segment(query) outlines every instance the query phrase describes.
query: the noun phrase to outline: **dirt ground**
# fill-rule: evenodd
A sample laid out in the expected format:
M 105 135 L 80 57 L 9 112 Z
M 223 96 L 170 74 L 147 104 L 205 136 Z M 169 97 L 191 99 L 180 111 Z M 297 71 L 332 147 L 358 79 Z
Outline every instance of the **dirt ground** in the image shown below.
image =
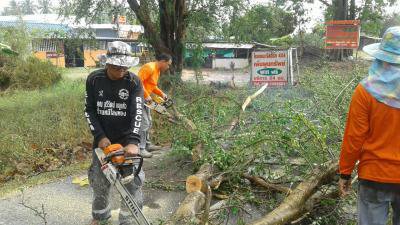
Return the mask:
M 208 84 L 211 82 L 217 83 L 219 82 L 224 83 L 232 81 L 232 77 L 234 77 L 234 81 L 236 85 L 243 86 L 248 84 L 250 80 L 250 74 L 249 69 L 242 69 L 233 71 L 231 70 L 223 70 L 207 69 L 203 69 L 202 71 L 202 75 L 200 81 L 200 82 L 204 84 Z M 184 69 L 182 75 L 182 79 L 183 81 L 192 82 L 196 82 L 195 72 L 194 70 Z
M 243 86 L 248 84 L 250 79 L 250 74 L 248 69 L 235 70 L 233 73 L 231 70 L 224 70 L 202 69 L 202 79 L 199 81 L 204 84 L 208 84 L 211 82 L 217 83 L 219 82 L 224 83 L 228 82 L 232 80 L 232 76 L 234 76 L 234 81 L 236 85 Z M 71 80 L 86 79 L 88 74 L 97 69 L 89 68 L 67 68 L 64 72 L 64 77 Z M 195 71 L 190 69 L 184 69 L 182 72 L 182 80 L 188 82 L 196 82 Z M 141 67 L 134 67 L 130 70 L 137 74 L 140 68 Z

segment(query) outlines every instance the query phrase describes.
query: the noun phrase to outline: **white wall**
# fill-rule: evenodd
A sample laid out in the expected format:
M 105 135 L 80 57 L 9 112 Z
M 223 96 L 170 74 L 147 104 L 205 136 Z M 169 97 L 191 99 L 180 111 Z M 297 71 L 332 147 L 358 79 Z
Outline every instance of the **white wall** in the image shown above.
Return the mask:
M 248 67 L 247 66 L 249 65 L 248 60 L 248 59 L 227 58 L 223 59 L 214 58 L 212 63 L 212 67 L 213 69 L 220 68 L 230 69 L 230 65 L 232 61 L 235 63 L 235 69 Z

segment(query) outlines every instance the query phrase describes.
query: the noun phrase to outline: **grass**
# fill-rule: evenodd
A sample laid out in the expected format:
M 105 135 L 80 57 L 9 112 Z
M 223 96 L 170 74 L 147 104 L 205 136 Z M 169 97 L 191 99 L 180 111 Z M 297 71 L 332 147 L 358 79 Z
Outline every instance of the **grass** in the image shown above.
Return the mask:
M 52 87 L 43 90 L 27 91 L 15 91 L 3 95 L 0 99 L 0 126 L 2 129 L 2 134 L 0 137 L 0 175 L 5 176 L 9 176 L 22 171 L 16 171 L 19 163 L 23 161 L 30 165 L 36 162 L 47 158 L 46 152 L 41 150 L 54 146 L 56 144 L 64 144 L 68 146 L 74 146 L 84 141 L 90 141 L 91 139 L 83 114 L 84 106 L 84 83 L 80 81 L 63 81 Z
M 75 68 L 67 68 L 63 69 L 63 78 L 69 80 L 75 80 L 82 79 L 86 79 L 87 75 L 91 73 L 93 71 L 98 69 L 100 68 L 92 68 L 79 67 Z M 135 73 L 136 74 L 137 74 L 140 68 L 140 66 L 135 66 L 130 69 L 130 71 Z
M 63 154 L 66 154 L 65 149 L 59 149 L 60 145 L 70 149 L 83 142 L 91 142 L 92 138 L 90 133 L 83 113 L 84 109 L 84 96 L 85 86 L 84 81 L 89 73 L 95 70 L 94 68 L 67 68 L 63 70 L 63 80 L 51 87 L 37 90 L 13 90 L 0 93 L 0 125 L 1 129 L 0 144 L 0 182 L 7 180 L 12 176 L 19 175 L 27 176 L 31 173 L 39 169 L 43 169 L 43 164 L 52 164 L 53 162 L 62 160 Z M 134 67 L 130 71 L 137 72 L 140 67 Z

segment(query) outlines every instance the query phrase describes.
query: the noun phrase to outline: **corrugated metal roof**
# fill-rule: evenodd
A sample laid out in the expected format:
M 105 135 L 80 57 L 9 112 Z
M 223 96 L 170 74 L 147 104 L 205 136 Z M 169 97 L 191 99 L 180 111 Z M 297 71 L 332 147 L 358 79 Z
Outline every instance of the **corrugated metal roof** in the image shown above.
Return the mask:
M 70 34 L 75 31 L 88 28 L 92 30 L 96 35 L 96 39 L 113 39 L 118 38 L 119 33 L 118 33 L 116 24 L 86 24 L 83 19 L 76 23 L 74 16 L 69 17 L 65 18 L 60 16 L 56 14 L 40 14 L 36 15 L 25 15 L 21 17 L 15 16 L 0 16 L 0 27 L 9 27 L 16 26 L 20 23 L 21 19 L 25 24 L 29 31 L 36 29 L 48 31 L 64 31 Z M 144 33 L 144 28 L 139 25 L 134 25 L 120 24 L 118 30 L 124 34 L 135 33 Z M 121 36 L 119 36 L 123 39 L 128 39 Z
M 57 24 L 38 23 L 28 22 L 24 22 L 24 26 L 26 26 L 29 31 L 35 30 L 52 31 L 62 31 L 67 32 L 70 30 L 67 25 Z M 21 22 L 17 21 L 0 21 L 0 27 L 13 27 L 21 25 Z
M 75 24 L 75 26 L 77 25 L 75 22 L 75 16 L 66 17 L 62 17 L 57 14 L 37 14 L 33 15 L 23 15 L 22 17 L 18 16 L 0 16 L 0 21 L 18 21 L 22 19 L 25 22 L 37 23 L 56 24 L 60 24 L 67 25 L 71 26 Z M 84 24 L 84 20 L 80 20 L 78 24 Z
M 203 48 L 207 48 L 224 49 L 250 49 L 254 47 L 254 45 L 252 44 L 245 44 L 227 43 L 203 43 Z
M 128 31 L 144 33 L 144 29 L 142 26 L 138 25 L 124 25 L 122 24 L 118 26 L 121 31 Z M 115 30 L 117 29 L 117 25 L 115 24 L 92 24 L 88 26 L 90 27 L 88 28 L 95 29 L 108 29 Z
M 116 24 L 87 24 L 82 18 L 77 24 L 75 16 L 66 17 L 62 17 L 57 14 L 36 14 L 34 15 L 25 15 L 21 17 L 17 16 L 0 16 L 0 21 L 10 21 L 14 22 L 18 21 L 22 19 L 24 22 L 31 23 L 55 24 L 60 25 L 65 25 L 71 28 L 81 28 L 104 29 L 116 29 Z M 128 31 L 144 33 L 144 29 L 141 25 L 136 25 L 120 24 L 120 30 L 124 31 Z

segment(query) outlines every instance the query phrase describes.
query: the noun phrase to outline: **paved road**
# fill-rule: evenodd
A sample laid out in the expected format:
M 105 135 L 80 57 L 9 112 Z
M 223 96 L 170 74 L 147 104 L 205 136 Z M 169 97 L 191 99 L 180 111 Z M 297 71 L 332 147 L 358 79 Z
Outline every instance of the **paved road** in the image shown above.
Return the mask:
M 45 224 L 42 218 L 36 215 L 34 211 L 21 204 L 23 198 L 26 205 L 41 211 L 42 204 L 46 215 L 47 224 L 54 225 L 80 225 L 89 224 L 91 217 L 91 208 L 92 190 L 87 186 L 81 187 L 72 183 L 72 176 L 50 183 L 26 189 L 21 193 L 9 195 L 0 199 L 0 225 L 40 225 Z M 145 201 L 144 213 L 153 224 L 159 224 L 155 221 L 168 218 L 178 206 L 180 201 L 185 197 L 185 191 L 165 191 L 156 189 L 144 188 Z M 163 159 L 164 154 L 159 154 L 146 162 L 148 170 L 148 175 L 156 174 L 158 173 L 156 165 Z M 119 194 L 113 189 L 112 210 L 112 221 L 117 224 L 119 205 Z M 151 176 L 147 176 L 147 180 L 151 180 Z M 155 180 L 161 177 L 153 176 Z M 83 170 L 81 175 L 86 175 Z
M 34 211 L 26 207 L 28 206 L 42 212 L 42 204 L 46 215 L 47 225 L 85 225 L 90 223 L 91 219 L 91 206 L 92 192 L 91 188 L 87 186 L 81 187 L 72 183 L 72 177 L 67 177 L 53 182 L 26 189 L 21 193 L 17 192 L 7 195 L 0 199 L 0 225 L 45 225 L 44 220 L 36 215 Z M 190 167 L 183 167 L 176 163 L 173 158 L 167 156 L 166 151 L 161 151 L 151 159 L 145 161 L 146 183 L 144 190 L 144 207 L 143 212 L 153 225 L 158 225 L 160 221 L 168 219 L 177 208 L 186 195 L 184 190 L 173 189 L 173 191 L 164 191 L 169 187 L 173 187 L 179 184 L 185 184 L 182 182 L 191 171 Z M 234 225 L 238 224 L 238 220 L 243 219 L 247 222 L 259 218 L 262 214 L 256 207 L 247 205 L 245 210 L 250 214 L 238 215 L 230 214 L 229 221 L 224 224 Z M 111 205 L 112 209 L 112 219 L 113 224 L 118 224 L 117 220 L 118 216 L 120 202 L 118 193 L 113 189 Z M 85 176 L 86 172 L 83 171 L 76 176 Z M 23 199 L 26 206 L 21 204 Z M 167 187 L 160 189 L 160 186 Z M 188 165 L 184 163 L 181 165 Z

